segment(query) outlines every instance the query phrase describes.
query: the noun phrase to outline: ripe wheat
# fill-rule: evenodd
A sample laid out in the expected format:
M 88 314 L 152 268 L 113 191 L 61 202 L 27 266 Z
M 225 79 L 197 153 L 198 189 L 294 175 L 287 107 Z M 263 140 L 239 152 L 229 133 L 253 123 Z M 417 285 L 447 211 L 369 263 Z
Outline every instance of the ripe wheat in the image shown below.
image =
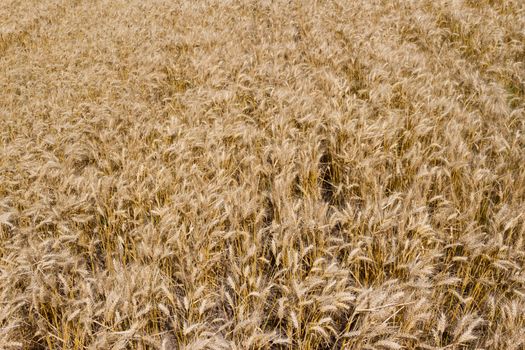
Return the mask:
M 0 11 L 0 349 L 525 349 L 525 2 L 517 0 L 386 1 L 382 0 L 323 1 L 217 0 L 199 1 L 3 0 Z

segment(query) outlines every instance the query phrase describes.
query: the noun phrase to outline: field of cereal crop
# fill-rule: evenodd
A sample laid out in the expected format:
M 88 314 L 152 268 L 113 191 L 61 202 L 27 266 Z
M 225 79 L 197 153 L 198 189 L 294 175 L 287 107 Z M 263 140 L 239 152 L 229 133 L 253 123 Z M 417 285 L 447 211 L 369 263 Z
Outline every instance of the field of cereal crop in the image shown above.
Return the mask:
M 525 345 L 525 4 L 518 0 L 351 0 L 347 1 L 221 0 L 194 1 L 156 0 L 0 0 L 0 349 L 269 349 L 378 349 L 482 349 L 521 350 Z

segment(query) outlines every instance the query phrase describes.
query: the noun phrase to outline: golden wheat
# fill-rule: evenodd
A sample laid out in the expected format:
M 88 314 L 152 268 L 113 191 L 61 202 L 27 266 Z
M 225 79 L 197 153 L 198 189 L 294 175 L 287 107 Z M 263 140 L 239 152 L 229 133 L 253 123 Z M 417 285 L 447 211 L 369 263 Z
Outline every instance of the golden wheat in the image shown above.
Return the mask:
M 525 349 L 525 3 L 518 0 L 387 1 L 383 0 L 322 1 L 217 0 L 199 1 L 4 0 L 0 6 L 0 349 Z

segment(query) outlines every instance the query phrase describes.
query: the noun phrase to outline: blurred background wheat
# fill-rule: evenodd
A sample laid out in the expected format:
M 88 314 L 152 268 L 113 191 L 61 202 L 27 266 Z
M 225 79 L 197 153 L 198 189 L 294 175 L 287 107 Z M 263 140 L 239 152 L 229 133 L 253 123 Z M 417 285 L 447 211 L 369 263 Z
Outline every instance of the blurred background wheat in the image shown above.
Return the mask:
M 285 1 L 1 0 L 0 13 L 0 349 L 525 349 L 525 3 L 518 0 L 387 1 L 383 0 Z

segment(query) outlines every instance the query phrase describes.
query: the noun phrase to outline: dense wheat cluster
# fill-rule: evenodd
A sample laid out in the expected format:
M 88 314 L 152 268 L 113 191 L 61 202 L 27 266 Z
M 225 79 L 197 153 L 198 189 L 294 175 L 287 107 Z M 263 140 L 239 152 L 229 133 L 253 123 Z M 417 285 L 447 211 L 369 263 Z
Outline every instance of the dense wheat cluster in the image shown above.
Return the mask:
M 1 0 L 0 15 L 0 349 L 499 349 L 525 349 L 525 5 L 521 0 L 432 1 L 339 0 L 329 1 L 13 0 Z

